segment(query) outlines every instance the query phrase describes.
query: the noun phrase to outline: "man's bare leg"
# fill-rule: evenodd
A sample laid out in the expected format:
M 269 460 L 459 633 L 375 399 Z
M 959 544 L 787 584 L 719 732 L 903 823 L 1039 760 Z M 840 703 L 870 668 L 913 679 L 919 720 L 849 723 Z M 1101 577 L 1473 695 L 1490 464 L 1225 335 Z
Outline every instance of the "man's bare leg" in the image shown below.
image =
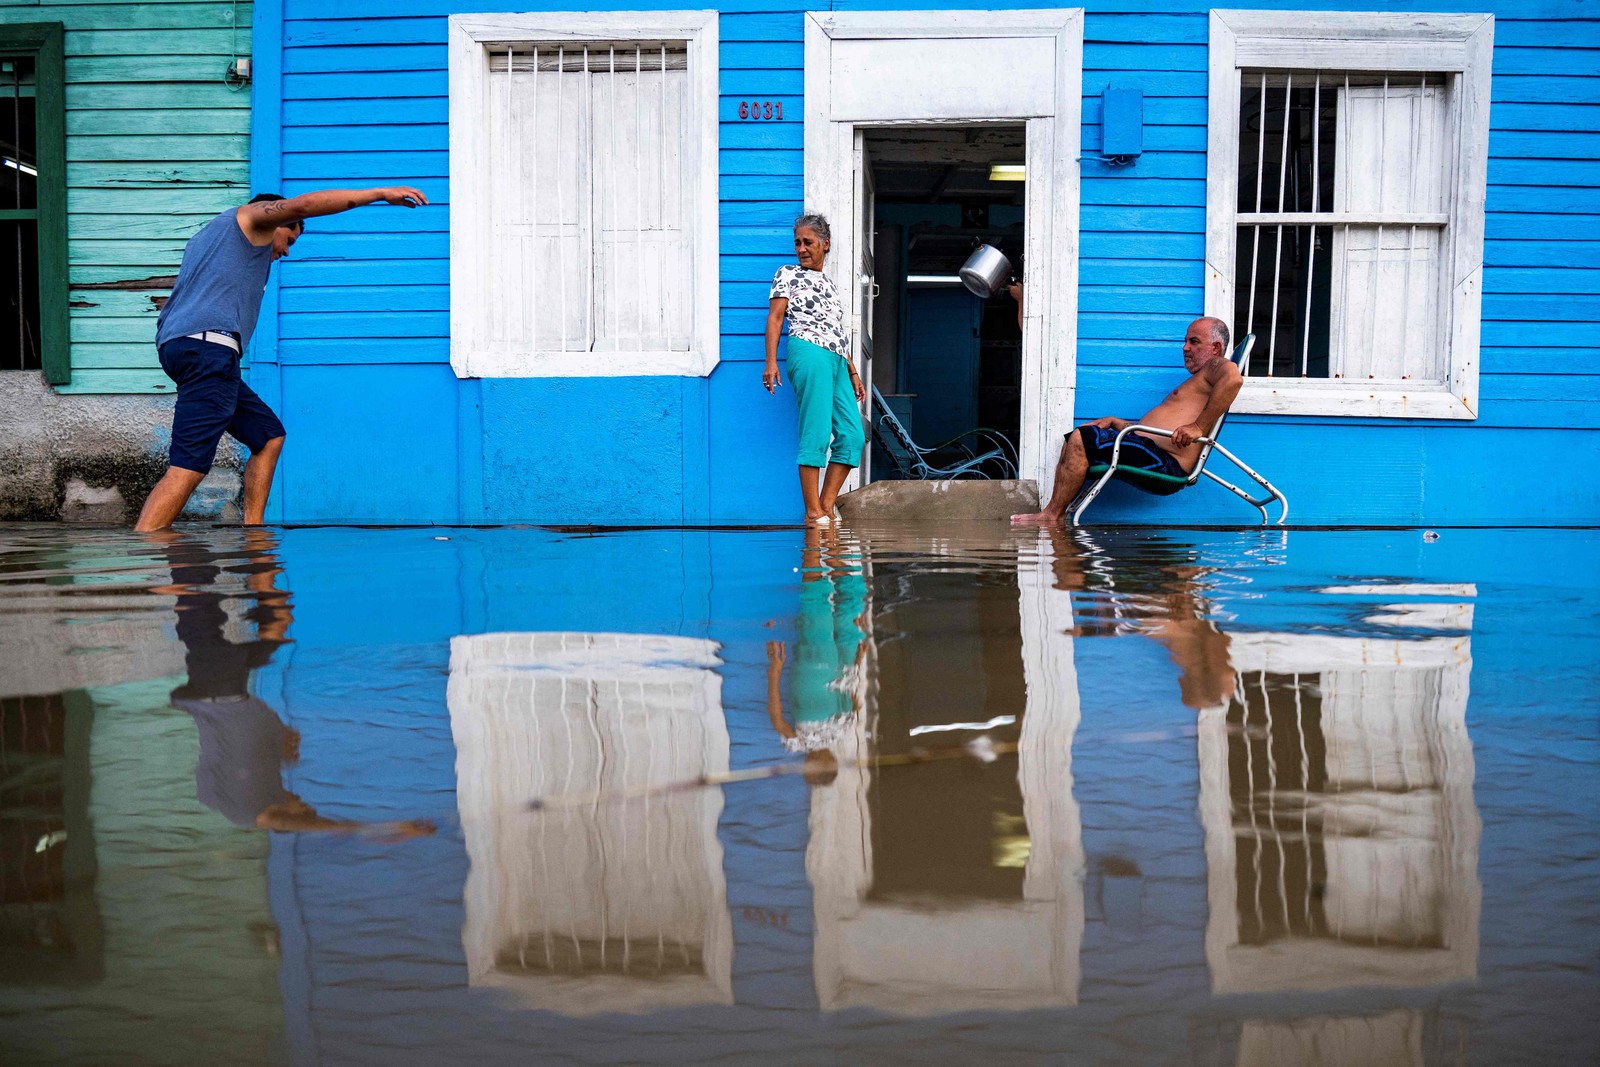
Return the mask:
M 264 511 L 277 463 L 285 438 L 281 436 L 270 440 L 251 456 L 243 472 L 244 525 L 261 525 L 264 521 Z
M 1066 509 L 1083 485 L 1088 467 L 1088 459 L 1083 449 L 1081 435 L 1075 431 L 1067 436 L 1055 470 L 1054 483 L 1050 497 L 1043 510 L 1035 514 L 1018 514 L 1012 516 L 1012 523 L 1018 525 L 1057 525 L 1063 521 Z
M 823 477 L 823 484 L 818 498 L 823 514 L 833 515 L 839 493 L 852 468 L 846 464 L 830 462 Z
M 171 526 L 204 476 L 202 472 L 171 466 L 152 490 L 143 505 L 134 529 L 140 533 L 164 529 Z
M 819 476 L 822 468 L 802 465 L 798 469 L 803 502 L 806 510 L 806 524 L 815 525 L 819 519 L 830 515 L 822 509 L 819 491 Z

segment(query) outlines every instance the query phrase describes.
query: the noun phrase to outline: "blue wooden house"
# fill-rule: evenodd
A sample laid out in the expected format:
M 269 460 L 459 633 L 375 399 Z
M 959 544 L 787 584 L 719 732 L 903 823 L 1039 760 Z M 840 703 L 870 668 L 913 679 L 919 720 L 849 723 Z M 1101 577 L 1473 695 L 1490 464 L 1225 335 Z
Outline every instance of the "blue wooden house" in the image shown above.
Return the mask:
M 739 0 L 696 11 L 628 3 L 528 12 L 464 0 L 260 0 L 254 10 L 253 185 L 282 192 L 405 181 L 426 189 L 434 205 L 411 213 L 374 207 L 319 221 L 275 273 L 252 352 L 251 380 L 291 427 L 274 506 L 283 521 L 749 524 L 797 520 L 793 399 L 760 387 L 768 281 L 792 257 L 790 222 L 805 206 L 834 222 L 828 270 L 847 297 L 861 365 L 923 440 L 993 424 L 1018 441 L 1024 477 L 1047 478 L 1064 432 L 1085 418 L 1143 413 L 1180 379 L 1183 327 L 1204 311 L 1259 339 L 1226 442 L 1287 492 L 1301 523 L 1585 523 L 1600 513 L 1600 362 L 1593 339 L 1600 307 L 1600 13 L 1587 0 L 1498 0 L 1468 9 L 1431 0 L 1401 14 L 1330 0 L 1314 11 L 1124 0 L 1081 7 L 1013 9 Z M 1155 500 L 1115 486 L 1096 517 L 1149 523 L 1249 521 L 1252 512 L 1215 488 Z M 978 241 L 1000 245 L 1026 281 L 1026 316 L 1004 294 L 986 303 L 947 283 Z

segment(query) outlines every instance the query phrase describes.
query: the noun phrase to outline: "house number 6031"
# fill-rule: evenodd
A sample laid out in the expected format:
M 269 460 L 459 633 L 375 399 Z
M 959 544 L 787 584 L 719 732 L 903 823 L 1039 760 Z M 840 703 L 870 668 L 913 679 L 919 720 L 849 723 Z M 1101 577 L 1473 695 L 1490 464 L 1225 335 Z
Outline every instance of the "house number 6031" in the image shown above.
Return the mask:
M 776 101 L 740 100 L 738 114 L 741 119 L 758 120 L 782 120 L 782 101 Z

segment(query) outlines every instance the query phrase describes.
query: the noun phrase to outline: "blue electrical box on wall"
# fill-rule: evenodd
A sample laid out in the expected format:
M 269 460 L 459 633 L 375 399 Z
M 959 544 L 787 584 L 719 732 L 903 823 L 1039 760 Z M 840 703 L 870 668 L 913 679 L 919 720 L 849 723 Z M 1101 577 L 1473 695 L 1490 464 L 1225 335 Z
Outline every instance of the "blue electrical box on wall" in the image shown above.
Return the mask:
M 1115 162 L 1130 163 L 1142 154 L 1143 96 L 1141 88 L 1111 84 L 1102 93 L 1102 155 Z

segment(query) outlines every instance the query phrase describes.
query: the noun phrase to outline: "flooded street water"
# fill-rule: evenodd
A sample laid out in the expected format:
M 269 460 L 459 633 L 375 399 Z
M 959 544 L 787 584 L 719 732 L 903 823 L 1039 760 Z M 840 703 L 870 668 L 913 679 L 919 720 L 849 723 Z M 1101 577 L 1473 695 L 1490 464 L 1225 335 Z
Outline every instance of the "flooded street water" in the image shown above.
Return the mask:
M 1600 1053 L 1600 539 L 1594 531 L 1013 531 L 999 524 L 938 530 L 552 532 L 539 529 L 189 529 L 165 538 L 44 526 L 0 526 L 0 1061 L 6 1064 L 1025 1063 L 1256 1065 L 1594 1063 Z

